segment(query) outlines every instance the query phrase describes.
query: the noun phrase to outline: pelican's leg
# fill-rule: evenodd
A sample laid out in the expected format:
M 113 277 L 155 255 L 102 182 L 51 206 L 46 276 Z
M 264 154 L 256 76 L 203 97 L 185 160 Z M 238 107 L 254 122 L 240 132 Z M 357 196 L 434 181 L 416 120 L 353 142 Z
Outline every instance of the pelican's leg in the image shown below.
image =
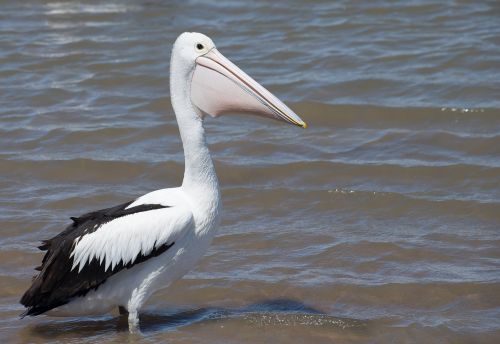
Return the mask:
M 125 307 L 121 306 L 118 307 L 119 313 L 122 316 L 128 316 L 129 313 Z
M 140 333 L 139 324 L 139 319 L 138 312 L 151 293 L 150 287 L 152 283 L 161 273 L 163 268 L 160 268 L 149 273 L 145 279 L 141 282 L 140 286 L 134 289 L 127 304 L 129 329 L 130 333 Z
M 128 320 L 129 332 L 132 333 L 140 333 L 139 322 L 138 310 L 129 310 L 128 313 Z

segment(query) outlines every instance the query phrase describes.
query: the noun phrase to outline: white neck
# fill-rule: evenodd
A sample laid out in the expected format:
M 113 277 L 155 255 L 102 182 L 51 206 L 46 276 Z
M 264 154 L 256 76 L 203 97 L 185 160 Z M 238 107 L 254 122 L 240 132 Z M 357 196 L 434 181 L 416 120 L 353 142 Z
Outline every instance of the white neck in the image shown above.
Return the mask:
M 183 64 L 176 61 L 173 54 L 171 63 L 170 84 L 171 99 L 173 108 L 176 116 L 183 145 L 185 160 L 185 169 L 182 188 L 193 197 L 204 200 L 208 207 L 218 206 L 219 200 L 219 188 L 214 166 L 206 142 L 202 119 L 196 112 L 191 101 L 189 82 L 191 79 L 192 71 L 187 70 Z

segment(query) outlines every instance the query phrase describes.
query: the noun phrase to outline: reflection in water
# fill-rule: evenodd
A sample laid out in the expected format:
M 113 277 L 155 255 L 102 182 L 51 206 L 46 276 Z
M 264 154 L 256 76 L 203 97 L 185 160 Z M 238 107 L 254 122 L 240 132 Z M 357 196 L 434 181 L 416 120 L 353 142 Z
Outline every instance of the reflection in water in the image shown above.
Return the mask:
M 143 334 L 158 331 L 171 331 L 184 326 L 197 325 L 204 323 L 215 323 L 237 322 L 241 325 L 253 327 L 267 327 L 286 326 L 295 327 L 299 326 L 308 327 L 321 327 L 333 330 L 362 329 L 367 327 L 369 321 L 337 317 L 323 313 L 298 301 L 283 299 L 277 299 L 255 303 L 238 309 L 212 307 L 187 310 L 181 310 L 170 314 L 146 313 L 140 314 L 140 327 Z M 113 317 L 108 317 L 88 318 L 68 319 L 52 321 L 44 321 L 32 326 L 30 330 L 34 336 L 50 337 L 65 336 L 71 331 L 80 335 L 94 335 L 111 331 L 128 332 L 127 318 L 123 316 Z

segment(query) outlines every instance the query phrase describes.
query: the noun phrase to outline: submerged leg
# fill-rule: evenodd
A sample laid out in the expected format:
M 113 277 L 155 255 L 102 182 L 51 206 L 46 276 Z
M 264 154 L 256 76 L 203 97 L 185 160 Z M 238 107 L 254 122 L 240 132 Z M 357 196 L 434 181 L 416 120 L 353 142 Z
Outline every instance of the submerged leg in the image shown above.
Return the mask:
M 118 307 L 119 313 L 119 314 L 123 316 L 124 315 L 128 315 L 129 313 L 125 307 L 121 306 Z

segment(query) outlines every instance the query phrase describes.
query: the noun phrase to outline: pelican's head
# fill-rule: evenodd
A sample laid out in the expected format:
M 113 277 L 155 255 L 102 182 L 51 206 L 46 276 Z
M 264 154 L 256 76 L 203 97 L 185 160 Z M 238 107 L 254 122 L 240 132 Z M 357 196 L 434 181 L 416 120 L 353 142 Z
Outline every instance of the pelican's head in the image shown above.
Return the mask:
M 230 113 L 245 113 L 258 115 L 282 121 L 306 128 L 306 123 L 288 107 L 276 97 L 226 58 L 218 51 L 210 38 L 200 33 L 183 33 L 176 39 L 172 56 L 172 64 L 176 62 L 184 66 L 185 77 L 190 77 L 189 89 L 191 102 L 200 116 L 207 114 L 213 117 Z

